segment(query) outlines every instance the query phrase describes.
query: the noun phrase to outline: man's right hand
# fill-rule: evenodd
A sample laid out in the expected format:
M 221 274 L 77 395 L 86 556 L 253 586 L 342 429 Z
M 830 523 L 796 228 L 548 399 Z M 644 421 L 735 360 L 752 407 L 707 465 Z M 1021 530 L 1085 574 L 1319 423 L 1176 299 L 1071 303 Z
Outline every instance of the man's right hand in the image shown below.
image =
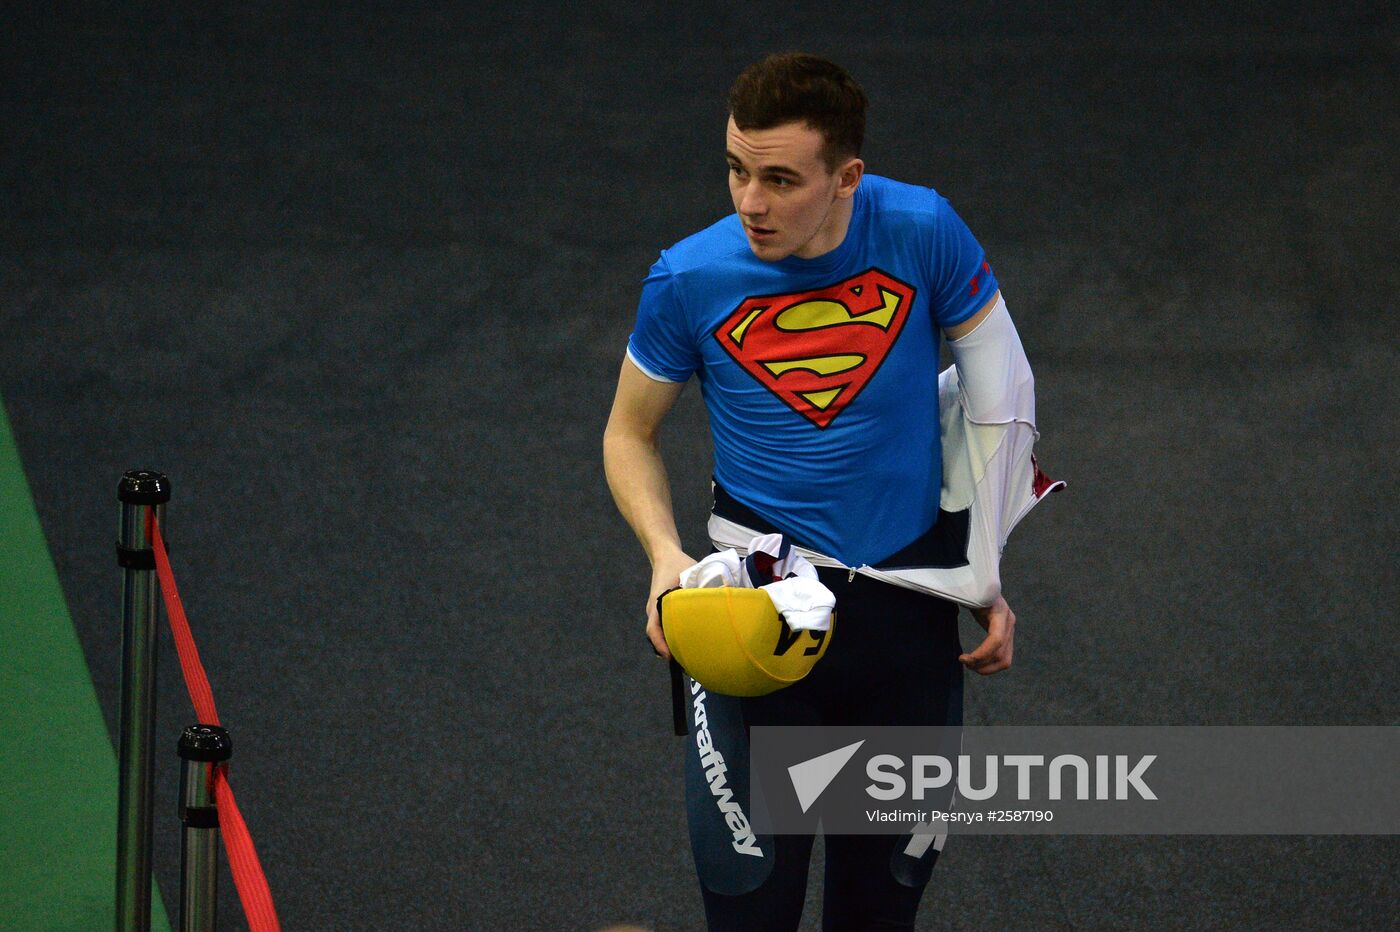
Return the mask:
M 658 559 L 654 565 L 650 591 L 646 605 L 646 634 L 657 656 L 670 660 L 671 654 L 665 640 L 656 603 L 660 595 L 669 590 L 678 587 L 680 573 L 697 562 L 682 551 L 678 550 Z

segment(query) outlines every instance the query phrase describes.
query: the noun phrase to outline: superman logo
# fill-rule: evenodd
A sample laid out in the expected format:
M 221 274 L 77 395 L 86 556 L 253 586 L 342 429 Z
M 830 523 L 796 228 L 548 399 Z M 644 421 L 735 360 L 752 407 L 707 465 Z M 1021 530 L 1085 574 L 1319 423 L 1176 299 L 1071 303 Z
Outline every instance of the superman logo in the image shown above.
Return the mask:
M 826 428 L 860 393 L 882 364 L 902 329 L 915 297 L 914 288 L 873 267 L 844 281 L 817 290 L 746 298 L 714 332 L 715 339 L 738 364 L 795 411 L 820 428 Z

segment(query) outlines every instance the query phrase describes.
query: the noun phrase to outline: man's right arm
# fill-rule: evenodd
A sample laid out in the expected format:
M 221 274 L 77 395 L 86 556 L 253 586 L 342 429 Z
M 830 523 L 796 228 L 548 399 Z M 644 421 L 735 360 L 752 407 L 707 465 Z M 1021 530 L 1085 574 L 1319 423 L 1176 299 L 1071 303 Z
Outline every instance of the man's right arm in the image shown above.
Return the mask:
M 629 359 L 624 359 L 604 438 L 604 463 L 607 480 L 617 507 L 641 543 L 652 565 L 652 580 L 646 608 L 648 638 L 659 656 L 670 658 L 654 602 L 661 593 L 678 585 L 679 573 L 696 562 L 684 553 L 675 523 L 667 475 L 658 444 L 659 427 L 678 397 L 685 383 L 657 381 L 647 376 Z

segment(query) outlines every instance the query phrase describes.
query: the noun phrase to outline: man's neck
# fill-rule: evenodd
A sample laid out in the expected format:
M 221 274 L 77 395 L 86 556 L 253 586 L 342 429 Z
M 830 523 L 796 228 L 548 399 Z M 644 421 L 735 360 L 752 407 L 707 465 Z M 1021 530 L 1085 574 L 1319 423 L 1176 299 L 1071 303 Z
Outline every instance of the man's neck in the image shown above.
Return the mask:
M 833 251 L 841 246 L 848 232 L 853 211 L 854 197 L 835 199 L 821 228 L 802 248 L 793 254 L 804 259 L 816 259 Z

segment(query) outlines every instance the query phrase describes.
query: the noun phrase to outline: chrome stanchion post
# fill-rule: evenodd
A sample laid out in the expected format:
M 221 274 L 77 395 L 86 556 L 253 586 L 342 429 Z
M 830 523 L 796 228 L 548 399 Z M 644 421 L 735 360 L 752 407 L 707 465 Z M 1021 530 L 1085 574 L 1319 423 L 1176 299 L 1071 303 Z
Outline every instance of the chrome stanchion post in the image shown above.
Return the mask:
M 186 727 L 178 743 L 178 752 L 182 760 L 180 815 L 183 825 L 181 849 L 181 900 L 179 929 L 183 932 L 212 932 L 215 928 L 217 884 L 219 819 L 213 792 L 213 768 L 231 757 L 231 738 L 222 727 L 198 724 Z
M 152 783 L 153 766 L 152 741 L 155 714 L 156 636 L 158 585 L 146 518 L 153 508 L 164 529 L 165 504 L 170 498 L 170 485 L 164 474 L 148 471 L 128 471 L 119 483 L 118 496 L 121 506 L 120 535 L 117 544 L 118 563 L 124 569 L 123 598 L 121 698 L 119 712 L 119 782 L 116 885 L 116 928 L 122 932 L 148 932 L 151 912 Z

